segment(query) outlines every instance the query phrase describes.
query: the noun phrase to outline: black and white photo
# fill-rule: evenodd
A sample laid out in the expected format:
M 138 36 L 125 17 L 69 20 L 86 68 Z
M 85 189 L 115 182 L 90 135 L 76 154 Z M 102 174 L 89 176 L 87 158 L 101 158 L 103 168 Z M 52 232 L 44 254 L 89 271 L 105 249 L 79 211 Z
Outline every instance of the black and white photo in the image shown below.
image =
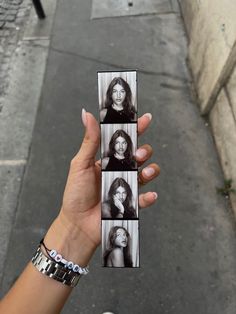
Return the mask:
M 103 263 L 103 267 L 139 267 L 139 235 L 138 228 L 139 230 L 138 220 L 102 220 L 102 241 Z
M 101 133 L 102 137 L 101 142 L 102 169 L 102 170 L 117 171 L 124 171 L 133 170 L 137 169 L 137 164 L 135 160 L 134 154 L 137 148 L 137 124 L 101 124 Z
M 137 94 L 136 71 L 122 72 L 98 72 L 98 91 L 100 114 L 100 122 L 105 123 L 129 123 L 137 121 Z
M 138 167 L 135 157 L 135 153 L 137 149 L 137 73 L 135 70 L 102 72 L 98 72 L 98 93 L 100 117 L 101 137 L 101 157 L 102 175 L 101 208 L 102 230 L 102 263 L 104 267 L 139 267 L 139 231 L 138 208 Z
M 138 215 L 138 201 L 137 171 L 133 172 L 103 172 L 102 175 L 102 219 L 137 219 Z

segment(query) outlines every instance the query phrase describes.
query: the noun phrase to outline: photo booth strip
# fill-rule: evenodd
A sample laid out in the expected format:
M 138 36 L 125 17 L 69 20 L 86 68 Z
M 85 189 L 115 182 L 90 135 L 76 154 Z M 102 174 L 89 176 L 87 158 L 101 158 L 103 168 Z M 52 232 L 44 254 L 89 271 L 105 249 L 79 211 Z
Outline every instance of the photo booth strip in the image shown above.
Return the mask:
M 137 102 L 137 70 L 128 70 L 124 71 L 98 71 L 98 91 L 99 113 L 101 132 L 101 158 L 102 162 L 101 191 L 102 247 L 102 266 L 115 268 L 140 267 L 139 244 L 139 224 L 138 201 L 138 173 L 137 164 L 134 157 L 138 144 L 137 131 L 137 121 L 138 117 Z

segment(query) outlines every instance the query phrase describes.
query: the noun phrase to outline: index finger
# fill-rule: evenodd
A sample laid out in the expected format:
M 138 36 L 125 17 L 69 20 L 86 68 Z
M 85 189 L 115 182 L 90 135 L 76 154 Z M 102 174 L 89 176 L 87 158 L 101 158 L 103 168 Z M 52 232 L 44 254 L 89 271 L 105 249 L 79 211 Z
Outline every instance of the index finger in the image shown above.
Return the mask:
M 138 135 L 139 135 L 143 134 L 148 127 L 152 119 L 152 117 L 151 113 L 145 113 L 142 117 L 138 118 Z

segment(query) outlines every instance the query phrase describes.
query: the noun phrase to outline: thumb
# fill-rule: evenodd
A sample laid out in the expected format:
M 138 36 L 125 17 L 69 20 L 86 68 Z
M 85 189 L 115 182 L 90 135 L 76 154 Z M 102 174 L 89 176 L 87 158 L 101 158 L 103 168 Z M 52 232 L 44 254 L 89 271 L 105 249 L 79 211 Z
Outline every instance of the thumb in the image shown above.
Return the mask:
M 95 164 L 95 156 L 99 147 L 100 141 L 100 129 L 97 121 L 94 116 L 90 113 L 85 111 L 85 109 L 82 109 L 82 120 L 85 127 L 85 133 L 84 138 L 79 151 L 75 157 L 81 168 L 85 169 Z

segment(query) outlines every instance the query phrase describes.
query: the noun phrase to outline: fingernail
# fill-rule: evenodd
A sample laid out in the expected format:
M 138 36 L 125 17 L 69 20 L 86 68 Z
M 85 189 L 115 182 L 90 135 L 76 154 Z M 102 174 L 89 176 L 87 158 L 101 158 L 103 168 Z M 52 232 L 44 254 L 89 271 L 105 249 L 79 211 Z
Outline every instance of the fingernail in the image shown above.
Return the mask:
M 151 177 L 155 172 L 155 170 L 151 167 L 146 167 L 148 168 L 144 168 L 143 171 L 143 172 L 146 176 Z
M 144 149 L 138 149 L 135 154 L 135 156 L 141 159 L 145 157 L 147 154 L 146 150 Z
M 83 107 L 82 112 L 82 121 L 85 127 L 86 127 L 87 124 L 86 111 Z
M 154 196 L 155 200 L 156 199 L 158 198 L 158 194 L 156 192 L 152 192 Z
M 144 115 L 148 117 L 151 122 L 152 119 L 152 114 L 151 113 L 147 113 Z

